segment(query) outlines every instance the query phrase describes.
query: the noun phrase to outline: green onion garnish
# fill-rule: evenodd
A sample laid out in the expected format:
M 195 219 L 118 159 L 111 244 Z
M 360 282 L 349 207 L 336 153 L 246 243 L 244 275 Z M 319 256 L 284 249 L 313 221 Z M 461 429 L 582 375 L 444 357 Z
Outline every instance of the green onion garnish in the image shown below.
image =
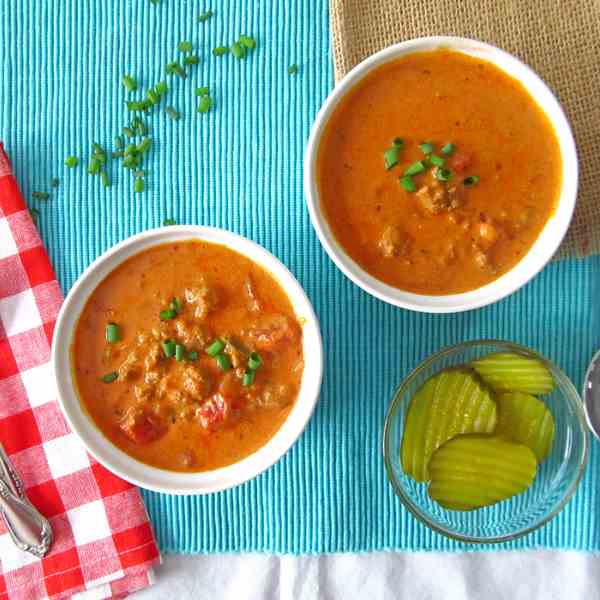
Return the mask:
M 135 168 L 138 164 L 138 157 L 135 155 L 126 155 L 124 159 L 122 164 L 124 168 L 128 169 Z
M 95 175 L 99 173 L 101 168 L 102 164 L 98 158 L 94 156 L 93 155 L 88 166 L 88 173 L 91 175 Z
M 176 351 L 176 343 L 172 340 L 168 339 L 164 341 L 163 341 L 161 345 L 163 350 L 163 352 L 166 358 L 170 358 L 174 356 Z
M 195 89 L 195 95 L 199 97 L 201 97 L 209 95 L 209 90 L 208 86 L 203 86 Z
M 184 346 L 180 344 L 176 344 L 175 349 L 175 357 L 178 362 L 182 362 L 184 360 L 185 354 L 185 350 Z
M 60 180 L 57 178 L 52 178 L 50 182 L 51 187 L 55 188 L 59 187 L 60 184 Z
M 217 338 L 207 347 L 205 351 L 208 355 L 212 357 L 216 357 L 225 347 L 226 343 L 221 338 Z
M 135 122 L 135 126 L 133 122 L 132 123 L 132 127 L 133 125 L 137 135 L 142 136 L 143 136 L 147 134 L 147 127 L 145 123 L 141 118 L 137 117 L 136 116 Z
M 198 21 L 201 22 L 205 22 L 209 19 L 215 14 L 212 10 L 208 10 L 198 16 Z
M 105 330 L 106 337 L 106 341 L 111 344 L 118 342 L 121 339 L 119 326 L 116 323 L 110 322 L 106 325 L 106 332 Z
M 34 191 L 31 194 L 32 198 L 36 199 L 37 200 L 48 200 L 50 196 L 50 194 L 46 192 Z
M 162 225 L 165 226 L 170 226 L 175 225 L 177 224 L 175 220 L 171 218 L 166 218 L 165 220 L 164 218 Z
M 442 158 L 438 156 L 431 154 L 428 158 L 429 162 L 433 165 L 437 167 L 443 167 L 445 164 L 445 159 Z
M 178 43 L 178 50 L 182 52 L 190 52 L 193 48 L 192 42 L 188 40 L 185 40 Z
M 109 176 L 106 170 L 103 169 L 100 173 L 100 176 L 102 184 L 105 188 L 107 188 L 111 186 L 111 184 Z
M 143 178 L 136 178 L 134 184 L 134 192 L 137 193 L 141 193 L 143 192 L 145 187 L 144 180 Z
M 118 373 L 116 372 L 111 372 L 102 376 L 101 379 L 104 383 L 111 383 L 115 381 L 118 377 Z
M 210 110 L 213 104 L 213 102 L 210 96 L 203 96 L 200 100 L 197 110 L 197 112 L 202 113 L 208 113 Z
M 68 156 L 65 160 L 65 165 L 69 168 L 73 168 L 77 166 L 79 162 L 78 158 L 76 156 L 70 155 L 72 156 Z
M 125 126 L 127 127 L 123 127 L 123 132 L 126 136 L 130 138 L 135 136 L 135 134 L 134 130 L 129 127 Z
M 160 311 L 159 316 L 162 321 L 170 320 L 176 317 L 177 316 L 177 312 L 175 310 L 171 309 L 167 309 Z
M 247 364 L 249 369 L 253 371 L 259 368 L 262 364 L 262 357 L 256 352 L 252 352 L 249 357 L 248 359 L 248 363 Z
M 153 105 L 159 103 L 160 101 L 160 96 L 153 89 L 149 89 L 146 94 L 148 101 L 152 103 Z
M 141 154 L 146 153 L 144 152 L 148 151 L 152 144 L 152 142 L 151 138 L 147 137 L 146 136 L 137 146 L 137 151 Z
M 250 370 L 251 371 L 246 371 L 243 376 L 242 381 L 243 386 L 249 386 L 253 384 L 256 376 L 256 371 Z
M 479 182 L 480 178 L 479 176 L 467 176 L 463 181 L 463 185 L 466 187 L 470 187 L 475 185 Z
M 102 156 L 103 156 L 107 155 L 103 147 L 99 144 L 93 141 L 92 146 L 92 147 L 94 154 Z
M 33 207 L 32 206 L 29 210 L 31 217 L 35 225 L 37 223 L 40 216 L 40 211 Z
M 165 107 L 165 111 L 172 120 L 179 120 L 181 116 L 179 112 L 174 108 L 170 106 Z
M 192 351 L 187 353 L 186 359 L 190 361 L 196 361 L 198 358 L 198 352 L 196 351 Z
M 127 156 L 132 156 L 137 154 L 137 147 L 135 144 L 131 143 L 125 147 L 124 151 L 124 155 Z
M 434 177 L 440 181 L 447 181 L 451 178 L 453 174 L 451 170 L 447 168 L 443 168 L 439 167 L 434 170 Z
M 146 104 L 144 100 L 140 101 L 126 101 L 126 105 L 128 110 L 131 111 L 141 111 L 145 109 L 146 108 Z
M 287 70 L 289 75 L 294 75 L 298 74 L 299 70 L 299 66 L 298 65 L 294 63 L 295 64 L 290 65 Z
M 441 153 L 447 156 L 451 155 L 454 151 L 456 146 L 452 143 L 446 143 L 441 149 Z
M 392 141 L 392 145 L 398 148 L 403 148 L 404 144 L 404 140 L 402 138 L 398 137 L 397 137 Z
M 213 55 L 219 57 L 217 56 L 222 56 L 228 53 L 229 53 L 229 48 L 225 46 L 220 46 L 213 49 L 212 52 Z
M 404 176 L 400 178 L 400 184 L 405 191 L 410 192 L 415 192 L 416 190 L 416 186 L 412 177 L 413 176 Z
M 423 153 L 427 155 L 432 153 L 434 151 L 434 147 L 432 143 L 430 142 L 425 142 L 421 144 L 420 143 L 419 147 Z
M 241 45 L 248 49 L 254 49 L 256 46 L 256 41 L 253 37 L 245 35 L 240 35 L 239 40 L 238 40 Z
M 231 52 L 235 58 L 239 59 L 243 59 L 245 57 L 246 53 L 245 47 L 243 46 L 238 42 L 234 42 L 231 46 Z
M 410 176 L 419 174 L 424 172 L 427 168 L 427 164 L 423 161 L 417 161 L 409 166 L 404 172 L 404 176 Z
M 183 58 L 183 60 L 184 64 L 189 65 L 195 65 L 199 64 L 200 60 L 200 58 L 196 55 L 189 55 Z
M 386 170 L 389 170 L 398 164 L 399 160 L 400 150 L 397 146 L 393 146 L 389 148 L 384 152 L 384 163 Z
M 224 354 L 219 354 L 214 358 L 221 369 L 221 370 L 226 371 L 230 370 L 232 366 L 231 362 L 229 358 L 229 357 Z
M 181 311 L 182 307 L 182 303 L 180 299 L 176 297 L 171 300 L 169 307 L 171 310 L 175 310 L 178 314 Z
M 162 95 L 166 93 L 168 90 L 168 86 L 166 82 L 167 81 L 162 80 L 157 83 L 155 87 L 155 91 L 158 95 Z
M 122 83 L 127 90 L 127 91 L 132 92 L 136 90 L 137 88 L 137 82 L 134 78 L 129 75 L 123 75 L 122 79 Z
M 172 62 L 167 65 L 166 70 L 167 74 L 175 74 L 182 78 L 186 78 L 186 74 L 184 69 L 179 63 L 175 62 Z

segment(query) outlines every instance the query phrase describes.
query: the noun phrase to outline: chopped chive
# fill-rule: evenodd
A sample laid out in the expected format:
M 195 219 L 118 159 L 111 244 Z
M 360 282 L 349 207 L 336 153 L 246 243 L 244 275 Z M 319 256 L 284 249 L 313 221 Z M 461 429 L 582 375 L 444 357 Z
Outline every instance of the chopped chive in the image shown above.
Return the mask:
M 164 218 L 162 225 L 165 226 L 169 226 L 176 225 L 177 223 L 174 219 L 170 218 L 166 218 L 165 220 Z
M 166 82 L 167 81 L 161 80 L 156 85 L 154 89 L 155 91 L 159 96 L 165 94 L 168 90 L 168 86 Z
M 147 92 L 147 98 L 153 105 L 158 103 L 159 101 L 160 103 L 160 97 L 153 89 L 149 89 Z
M 79 161 L 77 157 L 72 155 L 68 156 L 65 160 L 65 164 L 68 168 L 72 168 L 76 167 L 79 163 Z
M 51 187 L 55 188 L 59 187 L 60 184 L 60 180 L 57 178 L 52 178 L 50 182 Z
M 200 100 L 197 110 L 200 113 L 208 113 L 210 110 L 213 104 L 213 102 L 210 96 L 203 96 Z
M 140 100 L 142 101 L 126 101 L 126 105 L 128 110 L 131 111 L 140 111 L 145 110 L 146 106 L 146 104 L 144 100 Z
M 109 322 L 106 326 L 105 334 L 106 340 L 108 343 L 112 344 L 117 342 L 121 339 L 119 326 L 113 322 Z
M 404 172 L 404 176 L 410 176 L 419 174 L 424 172 L 427 168 L 427 164 L 423 161 L 417 161 L 410 165 Z
M 111 186 L 111 184 L 109 176 L 106 170 L 102 170 L 100 173 L 100 176 L 102 184 L 105 188 L 107 188 Z
M 48 200 L 50 196 L 50 194 L 46 192 L 34 191 L 31 194 L 32 198 L 39 200 Z
M 175 349 L 175 355 L 176 361 L 181 362 L 184 360 L 185 354 L 185 350 L 184 346 L 180 344 L 176 344 Z
M 172 62 L 167 65 L 166 70 L 167 74 L 175 74 L 182 78 L 186 77 L 185 69 L 178 63 L 176 62 Z
M 132 143 L 130 143 L 125 147 L 124 154 L 126 156 L 136 155 L 138 151 L 136 145 Z
M 165 321 L 173 319 L 177 316 L 177 312 L 175 310 L 171 309 L 167 309 L 160 311 L 159 316 L 160 320 Z
M 122 163 L 124 168 L 129 169 L 134 168 L 137 166 L 138 162 L 138 157 L 135 155 L 126 155 L 124 158 L 123 163 Z
M 389 170 L 398 164 L 399 160 L 400 150 L 397 146 L 393 146 L 389 148 L 384 152 L 384 161 L 385 169 Z
M 451 170 L 447 168 L 437 167 L 434 171 L 434 177 L 440 181 L 447 181 L 451 178 L 453 174 Z
M 222 56 L 228 53 L 229 53 L 229 48 L 225 46 L 221 46 L 217 47 L 212 50 L 212 54 L 215 56 Z
M 451 155 L 454 151 L 456 146 L 452 143 L 446 143 L 441 149 L 441 153 L 447 156 Z
M 183 61 L 185 65 L 196 65 L 200 63 L 200 58 L 196 55 L 189 55 L 185 57 L 184 56 Z
M 249 357 L 247 365 L 249 369 L 253 371 L 259 368 L 262 364 L 262 357 L 256 352 L 252 352 Z
M 445 164 L 445 159 L 435 155 L 431 154 L 428 158 L 429 162 L 433 165 L 437 167 L 443 167 Z
M 208 86 L 203 86 L 195 89 L 195 95 L 199 97 L 201 97 L 209 95 L 209 90 Z
M 209 19 L 214 15 L 214 11 L 210 10 L 208 10 L 198 16 L 198 21 L 201 22 L 205 22 Z
M 181 311 L 182 307 L 182 303 L 180 298 L 174 297 L 171 301 L 169 305 L 170 310 L 174 310 L 178 313 Z
M 294 75 L 298 74 L 299 70 L 299 66 L 295 63 L 289 66 L 287 71 L 289 75 Z
M 136 90 L 137 88 L 137 82 L 134 78 L 129 75 L 123 75 L 122 79 L 122 83 L 127 90 L 128 92 L 132 92 Z
M 427 155 L 432 153 L 434 151 L 434 147 L 432 143 L 430 142 L 424 142 L 419 145 L 419 147 L 423 153 Z
M 136 170 L 133 174 L 134 177 L 138 178 L 143 177 L 145 176 L 145 172 L 142 170 Z
M 163 352 L 166 358 L 170 358 L 174 356 L 176 351 L 176 344 L 173 340 L 169 339 L 163 341 L 161 345 L 162 346 Z
M 143 178 L 136 178 L 134 184 L 134 192 L 137 193 L 141 193 L 143 192 L 145 187 L 144 180 Z
M 122 136 L 119 135 L 114 138 L 114 145 L 118 150 L 122 150 L 124 147 L 124 141 Z
M 180 119 L 181 115 L 180 114 L 176 109 L 171 106 L 166 106 L 165 111 L 171 119 L 176 121 Z
M 188 40 L 185 40 L 178 43 L 178 50 L 182 52 L 190 52 L 193 48 L 192 42 Z
M 220 338 L 216 338 L 205 350 L 205 351 L 209 356 L 214 357 L 218 355 L 225 347 L 226 344 L 225 341 Z
M 243 46 L 238 42 L 234 42 L 231 46 L 230 50 L 234 57 L 238 59 L 242 59 L 244 58 L 246 54 L 246 50 L 244 46 Z
M 129 127 L 125 126 L 127 127 L 123 127 L 123 132 L 126 136 L 130 138 L 135 137 L 135 134 L 134 130 Z
M 256 41 L 253 37 L 245 35 L 240 35 L 239 40 L 238 40 L 241 45 L 248 49 L 254 49 L 256 46 Z
M 147 133 L 147 127 L 143 120 L 138 118 L 136 121 L 135 127 L 134 128 L 137 135 L 142 136 L 146 135 Z
M 114 371 L 104 375 L 101 377 L 101 381 L 108 384 L 114 382 L 118 377 L 118 373 Z
M 152 144 L 152 142 L 151 138 L 147 137 L 145 137 L 137 146 L 137 151 L 141 154 L 146 153 L 144 152 L 148 151 Z
M 242 379 L 242 385 L 245 386 L 249 386 L 253 384 L 256 376 L 256 371 L 252 370 L 245 372 Z
M 29 210 L 31 217 L 35 225 L 37 223 L 40 216 L 40 211 L 33 207 L 32 206 Z
M 93 175 L 99 174 L 102 164 L 98 158 L 94 156 L 92 156 L 89 163 L 88 168 L 88 174 Z
M 400 184 L 404 190 L 411 193 L 416 191 L 416 186 L 412 177 L 413 176 L 407 175 L 409 176 L 404 176 L 400 178 Z
M 221 369 L 221 370 L 226 371 L 231 370 L 232 366 L 231 362 L 228 356 L 224 354 L 219 354 L 214 357 L 218 365 Z
M 104 149 L 100 144 L 93 142 L 92 145 L 93 153 L 98 157 L 106 157 L 106 153 Z
M 196 361 L 198 358 L 198 352 L 196 351 L 191 351 L 187 353 L 186 359 L 189 361 Z
M 466 187 L 471 187 L 475 185 L 479 182 L 480 178 L 479 176 L 467 176 L 463 181 L 463 185 Z

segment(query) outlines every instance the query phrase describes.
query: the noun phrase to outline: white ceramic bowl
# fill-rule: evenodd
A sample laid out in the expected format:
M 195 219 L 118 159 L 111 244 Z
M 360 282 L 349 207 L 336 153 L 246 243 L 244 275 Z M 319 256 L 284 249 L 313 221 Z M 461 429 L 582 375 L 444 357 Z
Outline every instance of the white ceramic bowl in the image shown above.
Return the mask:
M 322 342 L 317 318 L 305 293 L 288 269 L 276 258 L 256 243 L 235 234 L 216 228 L 193 226 L 172 226 L 152 230 L 136 235 L 118 244 L 95 260 L 82 274 L 69 292 L 58 317 L 53 339 L 52 360 L 61 408 L 71 428 L 80 438 L 91 455 L 112 472 L 136 485 L 156 491 L 174 494 L 206 494 L 230 488 L 251 479 L 272 465 L 283 456 L 301 434 L 310 418 L 319 395 L 323 369 Z M 90 295 L 101 281 L 126 259 L 146 249 L 158 244 L 197 239 L 224 245 L 249 258 L 270 272 L 286 291 L 298 318 L 303 324 L 303 347 L 305 366 L 298 398 L 287 419 L 272 439 L 256 452 L 239 462 L 224 468 L 200 473 L 180 473 L 155 468 L 138 461 L 118 449 L 100 432 L 82 406 L 78 397 L 71 366 L 70 352 L 75 326 Z
M 550 260 L 558 248 L 570 224 L 576 200 L 578 180 L 578 166 L 575 142 L 568 122 L 560 105 L 548 87 L 529 67 L 513 56 L 491 45 L 470 39 L 440 36 L 416 39 L 391 46 L 369 57 L 349 72 L 331 92 L 318 114 L 311 131 L 304 159 L 304 190 L 312 223 L 324 248 L 338 268 L 356 284 L 370 294 L 393 305 L 417 311 L 434 313 L 457 312 L 481 307 L 495 302 L 517 290 L 537 274 Z M 415 294 L 392 287 L 369 274 L 351 259 L 335 238 L 321 207 L 317 182 L 317 156 L 320 142 L 328 120 L 344 96 L 369 73 L 381 65 L 411 53 L 435 50 L 441 47 L 466 54 L 492 63 L 522 84 L 549 118 L 558 140 L 563 162 L 562 186 L 556 210 L 527 254 L 514 268 L 496 280 L 480 288 L 464 293 L 440 296 Z

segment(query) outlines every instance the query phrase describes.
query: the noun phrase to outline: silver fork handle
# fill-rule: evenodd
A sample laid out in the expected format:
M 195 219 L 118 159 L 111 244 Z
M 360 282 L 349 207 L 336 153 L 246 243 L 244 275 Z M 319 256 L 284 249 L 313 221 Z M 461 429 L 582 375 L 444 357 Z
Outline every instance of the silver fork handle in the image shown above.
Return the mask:
M 15 544 L 22 550 L 41 558 L 47 553 L 51 545 L 53 537 L 51 527 L 47 519 L 40 514 L 35 507 L 26 500 L 16 496 L 5 482 L 0 479 L 0 510 L 7 526 L 8 531 Z

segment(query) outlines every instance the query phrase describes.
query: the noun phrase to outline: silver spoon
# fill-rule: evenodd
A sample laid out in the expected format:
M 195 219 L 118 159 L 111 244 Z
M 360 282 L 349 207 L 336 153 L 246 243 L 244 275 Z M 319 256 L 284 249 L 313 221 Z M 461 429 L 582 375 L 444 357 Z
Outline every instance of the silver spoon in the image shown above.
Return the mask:
M 584 408 L 588 425 L 594 435 L 600 440 L 600 351 L 598 351 L 592 360 L 589 366 L 584 379 L 583 394 L 583 398 Z

